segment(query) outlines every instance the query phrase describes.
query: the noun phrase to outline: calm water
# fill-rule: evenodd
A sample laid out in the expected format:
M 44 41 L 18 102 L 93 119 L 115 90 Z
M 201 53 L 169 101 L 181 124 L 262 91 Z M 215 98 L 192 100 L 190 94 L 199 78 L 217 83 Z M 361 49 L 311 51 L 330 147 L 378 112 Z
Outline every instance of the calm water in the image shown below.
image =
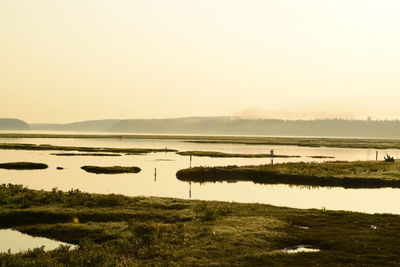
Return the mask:
M 43 246 L 45 251 L 53 250 L 61 245 L 68 245 L 74 248 L 75 246 L 65 243 L 53 240 L 46 238 L 39 237 L 35 237 L 25 234 L 19 232 L 11 229 L 2 229 L 0 232 L 0 240 L 2 241 L 7 240 L 7 242 L 0 242 L 0 252 L 8 252 L 9 249 L 12 253 L 16 253 L 21 251 L 25 251 L 29 249 L 39 248 Z
M 93 193 L 116 193 L 132 196 L 154 196 L 187 198 L 206 200 L 216 200 L 242 202 L 253 202 L 298 208 L 320 208 L 355 211 L 371 213 L 393 213 L 400 214 L 400 206 L 398 202 L 400 195 L 400 189 L 354 189 L 332 188 L 306 188 L 283 185 L 262 185 L 249 182 L 227 183 L 207 183 L 203 184 L 180 182 L 175 175 L 178 170 L 189 167 L 189 157 L 178 155 L 174 153 L 152 153 L 145 155 L 124 155 L 120 157 L 71 157 L 50 155 L 53 151 L 34 151 L 0 150 L 1 162 L 24 161 L 42 162 L 48 164 L 49 168 L 45 170 L 16 171 L 12 170 L 0 170 L 0 183 L 22 184 L 30 188 L 50 190 L 55 187 L 62 190 L 78 189 Z M 9 139 L 0 139 L 0 142 L 46 144 L 72 146 L 149 148 L 173 148 L 181 151 L 192 150 L 217 151 L 235 153 L 268 153 L 273 148 L 276 154 L 295 155 L 300 155 L 301 158 L 274 159 L 273 163 L 303 161 L 350 160 L 374 160 L 376 150 L 364 149 L 315 148 L 291 146 L 244 145 L 232 144 L 203 144 L 187 143 L 176 140 L 85 139 L 49 139 L 23 138 Z M 250 165 L 270 163 L 270 159 L 216 158 L 207 158 L 193 157 L 192 166 Z M 135 174 L 104 175 L 87 173 L 79 168 L 84 165 L 112 166 L 116 165 L 137 166 L 141 168 L 142 172 Z M 387 153 L 398 158 L 400 154 L 400 150 L 379 150 L 380 159 Z M 334 159 L 313 159 L 308 156 L 334 156 Z M 63 170 L 55 170 L 58 166 L 66 168 Z M 153 176 L 157 167 L 157 177 Z

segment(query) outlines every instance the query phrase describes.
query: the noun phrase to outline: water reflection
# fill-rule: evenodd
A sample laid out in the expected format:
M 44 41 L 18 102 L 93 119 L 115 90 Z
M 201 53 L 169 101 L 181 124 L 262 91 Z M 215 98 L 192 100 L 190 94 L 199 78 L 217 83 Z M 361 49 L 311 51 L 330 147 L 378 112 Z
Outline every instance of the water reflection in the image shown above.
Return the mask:
M 372 213 L 400 213 L 400 207 L 396 204 L 400 194 L 400 189 L 367 189 L 319 188 L 282 185 L 265 185 L 249 182 L 227 183 L 207 183 L 203 184 L 182 182 L 176 179 L 175 175 L 178 170 L 190 167 L 203 166 L 247 165 L 272 164 L 271 159 L 267 158 L 214 158 L 181 156 L 174 153 L 151 153 L 147 155 L 125 155 L 118 157 L 83 157 L 79 156 L 61 157 L 50 155 L 53 151 L 34 151 L 0 150 L 1 161 L 27 161 L 42 162 L 48 164 L 49 168 L 43 171 L 27 172 L 8 170 L 0 170 L 0 183 L 22 184 L 33 189 L 39 189 L 50 190 L 55 187 L 67 191 L 73 188 L 92 193 L 116 193 L 131 196 L 155 196 L 212 200 L 261 203 L 299 208 L 321 208 L 356 211 Z M 300 155 L 300 158 L 274 158 L 273 163 L 308 161 L 320 162 L 335 160 L 374 160 L 376 156 L 376 149 L 311 148 L 292 146 L 280 146 L 224 144 L 208 144 L 186 143 L 175 140 L 87 139 L 34 139 L 0 139 L 0 142 L 12 142 L 74 146 L 146 148 L 170 148 L 182 151 L 196 150 L 205 151 L 214 151 L 230 153 L 268 153 L 273 149 L 275 154 Z M 107 175 L 86 173 L 79 168 L 84 165 L 109 166 L 138 166 L 143 170 L 136 174 L 120 174 L 111 176 Z M 400 150 L 380 150 L 379 155 L 389 154 L 399 158 Z M 316 155 L 336 158 L 308 158 Z M 56 169 L 57 165 L 65 168 L 61 171 Z
M 321 251 L 317 248 L 313 246 L 309 245 L 300 245 L 296 246 L 290 247 L 285 248 L 282 250 L 283 252 L 291 254 L 304 252 L 307 253 L 313 252 L 317 252 Z
M 39 248 L 43 246 L 45 251 L 53 250 L 57 248 L 61 245 L 68 245 L 72 247 L 70 248 L 75 248 L 76 246 L 42 237 L 35 237 L 25 234 L 19 232 L 11 229 L 2 229 L 0 232 L 0 240 L 7 240 L 7 242 L 0 242 L 0 252 L 7 252 L 10 250 L 11 253 L 16 253 L 21 251 L 25 251 L 29 249 Z

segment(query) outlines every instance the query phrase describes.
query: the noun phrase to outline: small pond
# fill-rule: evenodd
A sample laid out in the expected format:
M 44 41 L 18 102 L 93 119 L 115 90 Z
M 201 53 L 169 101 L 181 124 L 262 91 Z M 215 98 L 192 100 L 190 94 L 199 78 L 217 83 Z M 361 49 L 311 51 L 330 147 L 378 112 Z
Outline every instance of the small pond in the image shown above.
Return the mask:
M 44 250 L 47 251 L 53 250 L 57 248 L 62 245 L 68 245 L 72 248 L 76 248 L 76 246 L 70 244 L 41 237 L 34 237 L 27 234 L 24 234 L 15 230 L 9 229 L 0 229 L 0 253 L 4 253 L 9 251 L 9 249 L 11 253 L 17 253 L 22 251 L 26 251 L 30 249 L 40 248 L 40 247 L 44 246 Z

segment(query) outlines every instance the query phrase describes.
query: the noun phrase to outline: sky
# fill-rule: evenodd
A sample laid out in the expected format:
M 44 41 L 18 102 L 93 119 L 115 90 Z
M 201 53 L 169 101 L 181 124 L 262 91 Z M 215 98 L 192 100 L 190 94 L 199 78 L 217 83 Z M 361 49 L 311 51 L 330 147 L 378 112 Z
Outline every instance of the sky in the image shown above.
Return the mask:
M 252 118 L 313 119 L 322 118 L 400 119 L 400 0 L 209 0 L 194 1 L 182 0 L 84 0 L 0 0 L 0 117 L 18 118 L 30 122 L 68 122 L 95 119 L 162 118 L 193 116 L 240 116 Z

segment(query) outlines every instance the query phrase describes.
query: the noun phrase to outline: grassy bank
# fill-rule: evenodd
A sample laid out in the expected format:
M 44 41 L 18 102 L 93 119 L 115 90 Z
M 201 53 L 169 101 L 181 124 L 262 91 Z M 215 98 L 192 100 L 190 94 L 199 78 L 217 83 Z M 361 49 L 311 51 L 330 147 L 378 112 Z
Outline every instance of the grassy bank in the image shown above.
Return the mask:
M 33 144 L 7 143 L 0 143 L 0 149 L 9 150 L 30 150 L 49 151 L 53 150 L 62 151 L 67 151 L 90 152 L 95 152 L 93 153 L 102 152 L 114 153 L 137 154 L 143 154 L 155 152 L 177 152 L 177 150 L 171 149 L 158 149 L 136 148 L 109 148 L 87 147 L 60 146 L 50 145 L 46 144 L 39 145 Z
M 115 156 L 121 156 L 121 154 L 111 153 L 51 153 L 51 155 L 62 156 Z
M 182 155 L 186 155 L 191 156 L 189 155 L 200 157 L 205 157 L 224 158 L 232 158 L 236 157 L 243 158 L 271 158 L 270 154 L 249 154 L 233 153 L 229 153 L 210 151 L 185 151 L 183 152 L 177 152 L 177 154 Z M 273 158 L 297 158 L 301 156 L 291 155 L 274 155 L 276 154 L 272 155 Z
M 8 163 L 0 163 L 0 169 L 4 169 L 23 170 L 28 170 L 43 169 L 47 169 L 48 167 L 48 165 L 43 163 L 23 162 L 12 162 Z
M 359 161 L 357 162 L 337 162 L 311 163 L 287 163 L 271 165 L 248 166 L 204 167 L 199 167 L 188 169 L 178 171 L 176 175 L 178 179 L 186 181 L 205 182 L 228 181 L 252 181 L 257 183 L 274 184 L 285 184 L 315 186 L 341 187 L 350 188 L 361 188 L 400 187 L 400 162 Z
M 83 166 L 80 168 L 90 173 L 103 174 L 111 174 L 130 173 L 137 173 L 141 171 L 142 170 L 138 167 L 134 167 L 116 166 L 103 167 L 97 166 Z
M 28 234 L 47 237 L 79 245 L 78 249 L 70 251 L 64 248 L 48 252 L 39 249 L 24 253 L 12 254 L 0 253 L 0 265 L 5 266 L 209 266 L 344 266 L 379 266 L 400 265 L 400 255 L 397 243 L 400 236 L 400 217 L 392 215 L 372 215 L 338 211 L 304 210 L 276 207 L 268 205 L 186 200 L 149 197 L 127 197 L 119 195 L 98 195 L 84 193 L 78 190 L 72 190 L 64 193 L 55 189 L 51 192 L 29 190 L 20 186 L 4 185 L 0 187 L 0 227 L 5 228 L 13 228 Z M 285 253 L 282 249 L 300 244 L 311 245 L 320 249 L 320 252 L 292 254 Z
M 349 148 L 389 149 L 400 149 L 400 139 L 377 139 L 355 138 L 318 138 L 296 137 L 253 137 L 231 136 L 205 136 L 173 135 L 118 135 L 112 134 L 108 135 L 78 134 L 32 134 L 26 133 L 22 134 L 12 133 L 0 133 L 0 138 L 80 138 L 103 139 L 154 139 L 179 140 L 188 142 L 203 143 L 247 144 L 248 145 L 288 145 L 312 147 L 326 147 Z

